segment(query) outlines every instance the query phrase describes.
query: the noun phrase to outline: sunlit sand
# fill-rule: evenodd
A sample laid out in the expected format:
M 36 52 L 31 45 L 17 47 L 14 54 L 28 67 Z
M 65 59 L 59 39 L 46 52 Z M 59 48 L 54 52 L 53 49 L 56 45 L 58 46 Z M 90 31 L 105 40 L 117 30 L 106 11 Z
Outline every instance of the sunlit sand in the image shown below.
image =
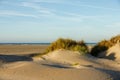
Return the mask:
M 0 80 L 119 80 L 120 78 L 120 64 L 117 62 L 113 60 L 96 58 L 88 54 L 89 55 L 83 56 L 85 55 L 80 55 L 80 53 L 76 51 L 72 51 L 61 49 L 60 49 L 47 54 L 40 57 L 31 57 L 27 56 L 30 54 L 27 53 L 27 55 L 23 51 L 22 55 L 19 54 L 14 52 L 13 51 L 12 56 L 9 56 L 12 54 L 7 53 L 3 55 L 0 58 L 3 62 L 1 60 L 0 69 Z M 14 58 L 12 59 L 10 59 L 10 57 Z M 1 55 L 2 53 L 2 52 L 0 53 Z M 45 47 L 44 49 L 46 49 Z M 27 50 L 25 51 L 27 52 Z

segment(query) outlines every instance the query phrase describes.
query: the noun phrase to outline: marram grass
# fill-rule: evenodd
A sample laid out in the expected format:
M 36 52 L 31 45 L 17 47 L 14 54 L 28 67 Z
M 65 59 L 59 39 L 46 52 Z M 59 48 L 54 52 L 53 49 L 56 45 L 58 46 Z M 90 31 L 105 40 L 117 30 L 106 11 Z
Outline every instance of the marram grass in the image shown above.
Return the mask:
M 98 56 L 98 54 L 99 54 L 104 51 L 105 51 L 116 44 L 116 43 L 120 43 L 120 35 L 116 35 L 118 36 L 113 37 L 109 40 L 104 40 L 102 41 L 97 44 L 92 48 L 91 53 L 93 56 Z
M 85 41 L 80 41 L 78 42 L 74 40 L 70 39 L 65 39 L 61 38 L 59 39 L 54 42 L 47 48 L 46 53 L 47 53 L 51 52 L 55 50 L 64 49 L 74 51 L 78 51 L 84 54 L 88 52 L 88 49 L 85 43 L 83 42 Z

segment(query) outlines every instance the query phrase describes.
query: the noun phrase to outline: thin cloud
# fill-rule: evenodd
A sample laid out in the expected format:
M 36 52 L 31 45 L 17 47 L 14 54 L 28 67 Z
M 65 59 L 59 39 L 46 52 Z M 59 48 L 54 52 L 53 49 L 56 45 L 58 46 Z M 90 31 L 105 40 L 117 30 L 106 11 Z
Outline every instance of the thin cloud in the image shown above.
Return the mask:
M 53 0 L 49 1 L 51 0 L 32 0 L 32 2 L 38 2 L 51 3 L 64 4 L 75 6 L 79 6 L 91 8 L 100 9 L 110 10 L 115 11 L 120 11 L 120 9 L 116 9 L 112 8 L 99 6 L 89 5 L 84 2 L 80 2 L 79 0 L 80 4 L 79 5 L 69 2 L 71 1 L 68 2 L 64 0 L 56 0 L 58 1 Z
M 63 3 L 65 1 L 63 0 L 30 0 L 30 2 L 39 2 L 42 3 L 40 2 L 49 3 Z
M 120 9 L 109 8 L 100 6 L 87 5 L 79 5 L 77 6 L 82 6 L 91 8 L 102 9 L 108 10 L 117 11 L 119 10 L 120 12 Z
M 53 14 L 51 10 L 49 9 L 36 4 L 37 3 L 26 2 L 22 2 L 21 6 L 22 6 L 34 9 L 35 10 L 40 13 L 45 14 L 52 15 Z
M 110 10 L 115 11 L 120 11 L 120 9 L 111 8 L 107 7 L 97 6 L 87 4 L 83 2 L 81 2 L 78 4 L 80 5 L 76 4 L 70 2 L 68 3 L 63 3 L 65 4 L 74 6 L 83 7 L 93 8 L 98 9 Z
M 34 10 L 40 14 L 43 15 L 43 14 L 46 15 L 52 15 L 53 14 L 52 11 L 54 10 L 51 10 L 40 5 L 37 5 L 37 3 L 28 1 L 22 1 L 18 3 L 18 2 L 13 3 L 8 1 L 3 1 L 2 4 L 12 6 L 19 6 L 19 8 L 23 7 L 28 8 L 30 8 Z
M 77 21 L 77 22 L 79 21 L 80 22 L 83 21 L 83 19 L 85 19 L 86 18 L 87 19 L 87 18 L 94 18 L 95 17 L 96 18 L 96 16 L 83 16 L 83 15 L 80 15 L 75 13 L 68 13 L 63 11 L 63 12 L 61 11 L 62 12 L 56 11 L 56 10 L 51 11 L 51 9 L 48 9 L 48 8 L 42 7 L 43 6 L 37 5 L 36 3 L 31 3 L 31 2 L 23 2 L 21 6 L 24 6 L 24 7 L 29 7 L 29 8 L 35 9 L 37 12 L 40 12 L 40 13 L 44 14 L 44 17 L 48 17 L 48 18 L 56 18 L 56 19 L 60 19 L 60 20 L 67 20 L 67 21 Z M 58 13 L 64 14 L 63 15 L 60 15 Z M 42 1 L 39 1 L 39 2 L 42 2 Z M 43 2 L 44 2 L 44 1 Z M 46 1 L 45 1 L 46 2 Z M 40 15 L 40 14 L 39 15 Z M 66 15 L 66 16 L 65 16 Z
M 109 18 L 114 16 L 112 15 L 83 15 L 75 13 L 69 12 L 70 13 L 66 12 L 62 12 L 63 14 L 71 17 L 74 17 L 80 19 L 78 18 L 83 19 L 92 19 L 97 20 L 95 19 L 99 20 L 103 20 L 103 18 Z
M 0 11 L 0 16 L 15 16 L 26 17 L 39 18 L 35 15 L 27 14 L 19 13 L 21 12 L 11 11 Z
M 65 16 L 55 15 L 53 17 L 60 20 L 68 21 L 81 22 L 83 21 L 83 18 L 77 17 L 72 17 L 68 16 L 70 17 Z
M 77 22 L 75 21 L 79 22 L 77 21 L 81 22 L 83 20 L 81 18 L 73 17 L 68 17 L 57 15 L 50 15 L 52 16 L 48 15 L 43 15 L 45 14 L 41 15 L 35 15 L 29 14 L 25 14 L 15 11 L 9 11 L 11 10 L 7 11 L 6 10 L 4 11 L 0 11 L 0 16 L 6 16 L 4 17 L 11 16 L 15 16 L 22 17 L 26 17 L 37 18 L 38 19 L 42 16 L 48 18 L 53 18 L 58 20 L 69 21 L 74 21 Z
M 29 17 L 40 18 L 40 16 L 42 16 L 50 18 L 55 18 L 64 20 L 75 21 L 83 21 L 85 19 L 102 19 L 104 17 L 109 17 L 109 15 L 99 15 L 93 16 L 87 15 L 89 16 L 83 15 L 81 15 L 76 13 L 72 13 L 61 11 L 59 12 L 59 10 L 52 9 L 44 7 L 39 4 L 39 6 L 37 3 L 45 2 L 46 3 L 55 3 L 66 4 L 76 6 L 81 6 L 93 8 L 106 9 L 115 10 L 119 10 L 117 9 L 107 8 L 95 6 L 82 4 L 78 5 L 77 5 L 73 3 L 68 2 L 67 4 L 67 2 L 62 0 L 63 1 L 58 0 L 58 1 L 51 0 L 53 1 L 45 0 L 31 0 L 24 2 L 24 1 L 18 4 L 19 3 L 12 4 L 14 3 L 7 3 L 6 1 L 6 3 L 11 5 L 24 7 L 33 9 L 34 10 L 38 13 L 37 15 L 33 14 L 24 14 L 22 11 L 21 13 L 13 11 L 14 12 L 9 11 L 11 12 L 1 12 L 0 15 L 1 15 L 5 14 L 3 15 L 19 16 Z M 61 15 L 59 15 L 59 13 L 63 14 Z
M 120 11 L 120 9 L 111 8 L 107 7 L 98 6 L 86 4 L 85 2 L 80 2 L 79 0 L 79 5 L 69 1 L 70 2 L 63 0 L 25 0 L 27 1 L 22 1 L 22 5 L 20 6 L 32 7 L 30 8 L 39 9 L 41 8 L 46 10 L 48 9 L 41 6 L 37 6 L 36 3 L 40 3 L 44 2 L 45 3 L 50 3 L 48 4 L 52 3 L 63 4 L 75 6 L 81 7 L 85 7 L 99 9 L 109 10 L 116 11 Z M 16 6 L 20 5 L 21 4 L 12 3 L 8 1 L 4 1 L 2 0 L 1 3 L 6 4 L 12 4 L 12 5 L 16 4 Z
M 44 9 L 40 7 L 39 6 L 35 5 L 32 3 L 26 2 L 22 2 L 20 6 L 29 7 L 29 8 L 38 9 Z

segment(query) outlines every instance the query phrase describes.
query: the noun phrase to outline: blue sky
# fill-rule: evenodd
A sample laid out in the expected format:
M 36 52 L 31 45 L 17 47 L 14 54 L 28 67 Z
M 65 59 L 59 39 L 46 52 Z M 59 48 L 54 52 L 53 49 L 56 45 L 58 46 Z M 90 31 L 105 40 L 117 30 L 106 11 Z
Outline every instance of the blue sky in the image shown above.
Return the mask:
M 113 36 L 120 34 L 120 1 L 118 0 L 0 0 L 0 42 L 50 42 L 55 40 L 60 37 L 67 38 L 71 38 L 75 40 L 84 40 L 87 42 L 97 42 L 104 39 L 108 39 Z

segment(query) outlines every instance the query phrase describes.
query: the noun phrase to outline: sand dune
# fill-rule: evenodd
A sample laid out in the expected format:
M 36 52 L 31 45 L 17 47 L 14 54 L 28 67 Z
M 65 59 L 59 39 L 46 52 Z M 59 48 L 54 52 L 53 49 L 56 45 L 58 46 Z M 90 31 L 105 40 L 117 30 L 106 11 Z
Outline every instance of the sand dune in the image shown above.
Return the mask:
M 87 56 L 80 56 L 82 55 L 78 52 L 75 52 L 67 50 L 57 50 L 59 51 L 55 51 L 41 57 L 43 58 L 43 59 L 54 62 L 59 63 L 73 65 L 78 64 L 79 65 L 90 66 L 95 65 L 93 66 L 98 66 L 100 65 L 96 64 L 95 60 L 97 60 L 95 58 L 93 59 Z
M 14 61 L 3 63 L 1 64 L 0 69 L 0 80 L 120 80 L 120 72 L 119 68 L 120 66 L 114 61 L 104 59 L 98 59 L 93 57 L 89 55 L 87 56 L 83 56 L 78 52 L 74 52 L 66 50 L 58 50 L 42 56 L 41 58 L 35 57 L 32 60 L 28 61 L 27 59 L 23 61 L 24 60 L 16 60 L 15 56 L 12 57 Z M 3 60 L 8 60 L 10 56 L 6 56 L 8 57 Z M 23 58 L 23 56 L 21 57 L 18 56 L 16 57 Z M 114 65 L 110 65 L 110 63 L 112 64 Z M 0 59 L 2 59 L 1 57 Z
M 95 69 L 89 68 L 91 69 L 81 69 L 67 68 L 63 68 L 51 66 L 48 66 L 40 64 L 24 62 L 25 63 L 19 63 L 19 65 L 21 65 L 23 66 L 19 66 L 18 65 L 18 62 L 17 64 L 15 63 L 12 64 L 12 66 L 5 66 L 7 67 L 0 70 L 0 74 L 3 74 L 0 77 L 2 78 L 0 79 L 9 80 L 79 80 L 77 79 L 82 80 L 89 80 L 87 79 L 92 80 L 108 80 L 112 79 L 109 77 L 111 76 L 101 71 Z M 18 66 L 17 68 L 13 66 Z
M 46 62 L 44 65 L 42 61 L 42 64 L 41 64 L 30 62 L 19 62 L 15 63 L 9 64 L 3 66 L 0 70 L 0 74 L 3 74 L 1 75 L 0 75 L 1 79 L 8 80 L 62 80 L 60 79 L 65 80 L 79 80 L 77 79 L 84 80 L 110 80 L 111 78 L 111 76 L 102 71 L 94 69 L 95 68 L 81 68 L 81 69 L 65 67 L 59 67 L 59 65 L 58 63 L 56 67 L 55 65 L 54 67 L 55 63 L 52 63 L 50 67 L 50 65 L 46 65 L 45 66 Z M 47 64 L 51 64 L 49 63 L 47 63 Z M 62 66 L 64 66 L 63 64 Z
M 106 59 L 114 60 L 119 62 L 120 60 L 120 43 L 117 43 L 117 44 L 110 48 L 106 51 L 99 54 L 99 57 L 108 58 Z
M 116 45 L 110 48 L 107 52 L 106 56 L 109 58 L 113 59 L 117 61 L 120 61 L 120 43 L 117 43 Z

